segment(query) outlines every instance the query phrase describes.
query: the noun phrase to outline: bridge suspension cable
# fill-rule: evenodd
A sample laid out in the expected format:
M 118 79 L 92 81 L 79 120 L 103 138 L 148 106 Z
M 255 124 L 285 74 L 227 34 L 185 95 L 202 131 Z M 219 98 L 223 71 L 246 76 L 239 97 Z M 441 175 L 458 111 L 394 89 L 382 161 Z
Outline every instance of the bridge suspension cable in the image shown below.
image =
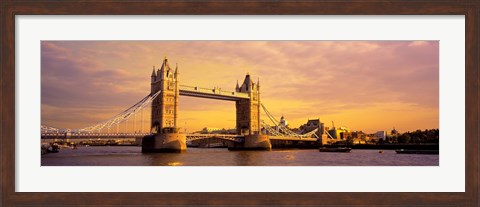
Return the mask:
M 132 115 L 134 115 L 143 109 L 150 103 L 159 95 L 161 91 L 159 91 L 154 94 L 150 94 L 145 97 L 135 104 L 129 108 L 106 121 L 101 122 L 94 125 L 82 128 L 77 130 L 79 132 L 86 132 L 99 131 L 103 129 L 110 129 L 113 125 L 117 124 L 117 132 L 118 130 L 118 124 L 128 120 Z
M 294 134 L 288 133 L 290 134 L 282 133 L 282 131 L 277 131 L 277 130 L 273 128 L 262 120 L 261 123 L 265 130 L 270 134 L 274 136 L 287 136 L 303 138 L 310 138 L 313 134 L 316 138 L 320 138 L 316 135 L 316 133 L 318 130 L 318 128 L 311 131 L 307 133 L 303 134 Z
M 299 134 L 292 131 L 286 127 L 278 124 L 276 123 L 279 123 L 263 104 L 261 104 L 262 107 L 264 111 L 267 116 L 272 122 L 276 127 L 278 131 L 273 128 L 266 123 L 266 122 L 262 120 L 261 123 L 264 128 L 270 133 L 275 136 L 290 136 L 304 138 L 308 138 L 312 136 L 313 134 L 316 138 L 320 138 L 315 134 L 318 130 L 318 128 L 304 134 Z
M 267 116 L 277 128 L 278 129 L 284 133 L 284 134 L 292 136 L 296 136 L 297 134 L 289 130 L 285 127 L 281 125 L 280 125 L 276 123 L 280 123 L 275 118 L 262 103 L 261 105 Z

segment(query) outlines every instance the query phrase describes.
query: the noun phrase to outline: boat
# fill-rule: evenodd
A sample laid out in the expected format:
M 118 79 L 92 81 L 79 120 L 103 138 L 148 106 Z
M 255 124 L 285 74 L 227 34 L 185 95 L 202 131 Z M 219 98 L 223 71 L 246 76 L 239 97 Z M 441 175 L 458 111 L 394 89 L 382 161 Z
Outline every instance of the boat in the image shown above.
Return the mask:
M 319 148 L 319 151 L 322 152 L 350 152 L 351 150 L 351 148 L 344 147 L 334 148 L 330 148 L 322 147 L 324 148 Z
M 117 146 L 136 146 L 139 145 L 133 142 L 120 142 L 115 145 Z
M 60 148 L 57 144 L 53 144 L 47 148 L 47 152 L 50 153 L 58 153 Z
M 397 154 L 439 154 L 439 150 L 407 150 L 402 149 L 398 150 L 395 150 Z

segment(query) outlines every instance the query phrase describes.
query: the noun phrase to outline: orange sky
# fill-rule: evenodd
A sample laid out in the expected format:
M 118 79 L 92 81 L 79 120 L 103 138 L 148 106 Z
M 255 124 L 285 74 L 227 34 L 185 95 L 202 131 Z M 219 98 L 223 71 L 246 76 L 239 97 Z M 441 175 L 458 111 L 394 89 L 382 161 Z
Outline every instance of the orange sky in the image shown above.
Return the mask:
M 260 78 L 262 102 L 277 119 L 284 114 L 291 127 L 298 127 L 309 119 L 318 118 L 328 126 L 334 121 L 336 126 L 344 126 L 354 130 L 373 132 L 381 130 L 391 130 L 393 126 L 399 131 L 409 131 L 419 129 L 438 128 L 439 118 L 438 106 L 439 82 L 439 56 L 438 41 L 41 41 L 42 124 L 63 129 L 85 127 L 108 119 L 134 104 L 149 93 L 152 66 L 161 64 L 163 57 L 167 56 L 171 64 L 178 63 L 181 76 L 181 84 L 206 87 L 218 86 L 225 90 L 234 90 L 237 80 L 241 83 L 248 71 L 255 81 Z M 195 98 L 182 96 L 180 100 L 180 126 L 182 130 L 195 131 L 204 127 L 231 128 L 235 126 L 235 102 Z M 137 129 L 141 126 L 138 118 Z

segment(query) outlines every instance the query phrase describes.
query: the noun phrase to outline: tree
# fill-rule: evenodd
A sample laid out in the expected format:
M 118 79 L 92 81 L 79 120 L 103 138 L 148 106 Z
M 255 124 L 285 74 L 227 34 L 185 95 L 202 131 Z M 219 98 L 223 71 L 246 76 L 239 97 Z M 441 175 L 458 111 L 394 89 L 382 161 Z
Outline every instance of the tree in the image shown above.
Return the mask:
M 403 134 L 398 137 L 398 142 L 401 143 L 406 143 L 410 142 L 411 138 L 411 136 L 407 133 L 405 133 Z
M 349 135 L 348 134 L 346 142 L 348 146 L 349 145 L 353 145 L 353 136 Z
M 378 138 L 378 144 L 383 144 L 384 143 L 384 139 L 380 138 L 379 140 Z

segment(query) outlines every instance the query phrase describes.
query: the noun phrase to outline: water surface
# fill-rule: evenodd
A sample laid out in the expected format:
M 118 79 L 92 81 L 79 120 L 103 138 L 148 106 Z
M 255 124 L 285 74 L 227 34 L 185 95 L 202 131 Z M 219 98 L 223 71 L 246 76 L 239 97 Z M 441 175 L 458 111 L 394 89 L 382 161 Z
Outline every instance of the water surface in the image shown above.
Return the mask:
M 43 155 L 41 159 L 42 166 L 173 166 L 177 165 L 182 166 L 439 166 L 439 155 L 405 154 L 398 154 L 393 150 L 384 150 L 383 154 L 378 153 L 379 150 L 368 150 L 354 149 L 349 153 L 342 153 L 320 152 L 316 149 L 274 149 L 271 151 L 230 151 L 225 148 L 188 148 L 186 153 L 177 153 L 145 154 L 141 153 L 141 147 L 137 146 L 99 146 L 95 147 L 80 147 L 77 149 L 61 149 L 59 153 L 51 153 Z

